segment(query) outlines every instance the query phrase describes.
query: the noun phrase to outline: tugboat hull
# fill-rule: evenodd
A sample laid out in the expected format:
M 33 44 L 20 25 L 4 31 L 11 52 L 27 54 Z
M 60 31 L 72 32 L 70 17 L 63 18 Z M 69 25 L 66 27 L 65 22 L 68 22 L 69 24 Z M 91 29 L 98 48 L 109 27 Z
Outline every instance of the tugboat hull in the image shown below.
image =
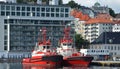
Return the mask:
M 93 57 L 89 56 L 83 56 L 79 57 L 70 57 L 63 60 L 63 62 L 64 64 L 62 65 L 67 66 L 80 66 L 85 67 L 89 66 L 90 63 L 93 59 Z
M 46 65 L 51 66 L 60 66 L 63 60 L 63 56 L 59 55 L 54 55 L 50 56 L 44 56 L 40 58 L 27 58 L 23 59 L 23 61 L 22 62 L 24 66 L 26 64 L 33 65 L 36 64 L 34 65 L 38 64 L 44 66 L 48 66 Z

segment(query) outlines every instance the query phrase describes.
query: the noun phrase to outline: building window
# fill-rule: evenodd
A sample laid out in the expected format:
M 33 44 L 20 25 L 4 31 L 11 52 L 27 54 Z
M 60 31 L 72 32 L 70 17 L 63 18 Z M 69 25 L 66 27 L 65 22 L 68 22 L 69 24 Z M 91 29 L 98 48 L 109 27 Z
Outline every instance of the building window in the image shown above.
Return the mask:
M 4 23 L 7 24 L 7 20 L 5 18 Z
M 116 50 L 116 46 L 115 45 L 114 50 Z
M 5 12 L 3 11 L 1 11 L 1 16 L 5 16 Z
M 14 12 L 15 9 L 15 6 L 11 6 L 11 8 Z
M 25 11 L 25 7 L 22 7 L 22 11 Z
M 27 11 L 30 11 L 30 7 L 27 7 Z
M 111 46 L 111 50 L 113 50 L 113 46 Z
M 17 11 L 20 11 L 20 7 L 16 7 Z
M 64 12 L 64 8 L 61 8 L 61 12 Z
M 7 46 L 4 46 L 4 50 L 7 50 Z
M 37 13 L 37 16 L 40 16 L 40 13 Z
M 27 12 L 27 16 L 30 16 L 30 12 Z
M 40 9 L 41 8 L 37 7 L 37 11 L 40 11 Z
M 6 10 L 10 10 L 10 6 L 6 6 Z
M 4 41 L 4 45 L 7 45 L 7 41 Z
M 59 12 L 59 8 L 56 8 L 56 12 Z
M 51 8 L 51 12 L 55 12 L 55 9 L 53 8 Z
M 5 10 L 5 6 L 3 5 L 1 5 L 1 10 Z
M 65 14 L 65 17 L 68 17 L 68 14 Z
M 11 15 L 14 16 L 15 16 L 15 12 L 11 12 Z
M 4 28 L 4 30 L 7 30 L 7 25 L 5 25 Z
M 120 46 L 118 46 L 118 50 L 120 50 Z
M 33 16 L 35 16 L 35 12 L 33 12 Z
M 45 12 L 45 8 L 41 8 L 41 11 L 44 12 Z
M 35 11 L 35 7 L 32 7 L 32 11 Z
M 64 17 L 64 13 L 62 13 L 61 12 L 60 17 Z
M 5 35 L 4 38 L 4 40 L 7 40 L 7 35 Z
M 46 13 L 46 17 L 49 17 L 51 15 L 48 13 Z
M 10 14 L 10 12 L 6 12 L 6 16 L 9 16 Z
M 25 16 L 25 12 L 22 12 L 22 16 Z
M 59 17 L 59 13 L 56 13 L 56 17 Z
M 17 16 L 20 16 L 20 12 L 17 12 Z
M 68 8 L 65 8 L 65 12 L 68 12 Z
M 44 17 L 45 17 L 45 13 L 41 13 L 41 16 Z
M 50 8 L 46 8 L 46 12 L 50 12 Z
M 51 13 L 51 17 L 54 17 L 54 13 Z

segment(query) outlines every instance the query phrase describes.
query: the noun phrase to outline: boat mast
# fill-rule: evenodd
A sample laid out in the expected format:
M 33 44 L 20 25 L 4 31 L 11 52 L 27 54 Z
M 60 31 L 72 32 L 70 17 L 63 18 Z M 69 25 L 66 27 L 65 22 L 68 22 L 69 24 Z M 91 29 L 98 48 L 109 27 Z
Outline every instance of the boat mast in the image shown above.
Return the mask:
M 70 38 L 69 33 L 70 35 L 69 31 L 70 33 L 70 27 L 68 27 L 64 29 L 64 34 L 65 32 L 64 37 L 64 39 L 69 39 Z
M 44 28 L 46 27 L 42 28 L 42 32 L 43 40 L 43 44 L 47 43 L 46 42 L 46 28 Z

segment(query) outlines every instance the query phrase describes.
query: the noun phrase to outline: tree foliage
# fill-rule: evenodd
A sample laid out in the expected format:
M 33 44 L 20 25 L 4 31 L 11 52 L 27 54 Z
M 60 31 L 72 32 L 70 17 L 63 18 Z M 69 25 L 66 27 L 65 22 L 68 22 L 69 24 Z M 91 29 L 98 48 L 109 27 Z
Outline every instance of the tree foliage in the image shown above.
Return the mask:
M 111 16 L 115 17 L 116 15 L 113 9 L 111 8 L 109 8 L 109 12 Z
M 78 10 L 81 6 L 77 3 L 74 3 L 76 2 L 72 0 L 70 1 L 69 1 L 67 5 L 71 7 L 72 8 L 78 8 Z
M 80 34 L 76 34 L 75 37 L 75 45 L 78 50 L 82 48 L 89 48 L 89 43 L 86 39 L 85 41 Z
M 24 3 L 24 1 L 22 0 L 17 0 L 17 3 Z

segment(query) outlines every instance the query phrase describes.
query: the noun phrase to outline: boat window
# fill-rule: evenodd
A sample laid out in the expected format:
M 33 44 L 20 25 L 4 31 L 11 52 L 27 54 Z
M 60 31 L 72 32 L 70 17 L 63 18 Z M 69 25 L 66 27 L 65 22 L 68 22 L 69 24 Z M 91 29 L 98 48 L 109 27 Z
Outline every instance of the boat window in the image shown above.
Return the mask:
M 63 45 L 65 46 L 68 45 L 64 43 Z
M 70 44 L 69 42 L 68 46 L 72 46 L 71 42 Z
M 51 48 L 49 47 L 51 46 L 47 46 L 47 49 Z
M 43 49 L 45 49 L 45 46 L 43 46 Z

